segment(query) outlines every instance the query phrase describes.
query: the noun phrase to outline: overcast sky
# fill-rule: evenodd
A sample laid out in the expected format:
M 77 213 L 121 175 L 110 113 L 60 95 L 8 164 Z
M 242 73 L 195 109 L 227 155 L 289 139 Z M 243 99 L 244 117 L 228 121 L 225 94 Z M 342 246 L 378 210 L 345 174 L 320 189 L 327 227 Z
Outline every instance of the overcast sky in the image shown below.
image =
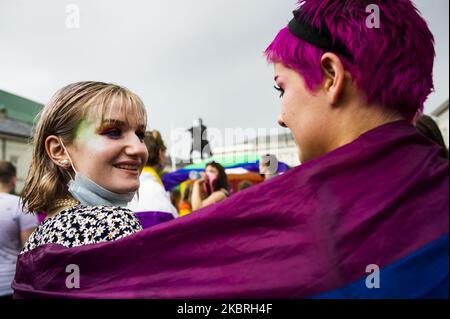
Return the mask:
M 128 87 L 142 98 L 148 109 L 150 127 L 159 129 L 169 145 L 171 128 L 188 128 L 195 118 L 202 117 L 207 126 L 220 129 L 237 127 L 244 128 L 275 128 L 281 102 L 273 89 L 273 71 L 261 54 L 279 30 L 287 24 L 296 5 L 296 0 L 115 0 L 26 0 L 0 0 L 0 88 L 45 104 L 56 90 L 69 83 L 82 80 L 95 80 L 112 82 Z M 436 92 L 431 95 L 426 105 L 427 114 L 449 98 L 449 0 L 414 0 L 435 35 L 437 56 L 434 73 Z M 79 28 L 68 28 L 66 8 L 70 4 L 76 4 L 80 11 Z

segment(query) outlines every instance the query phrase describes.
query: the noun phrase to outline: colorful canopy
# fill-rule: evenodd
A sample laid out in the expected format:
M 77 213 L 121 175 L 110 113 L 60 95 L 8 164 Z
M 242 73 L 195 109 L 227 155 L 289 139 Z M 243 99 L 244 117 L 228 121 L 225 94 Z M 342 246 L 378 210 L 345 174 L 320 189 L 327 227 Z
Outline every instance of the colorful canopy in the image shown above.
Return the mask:
M 214 160 L 222 165 L 225 169 L 227 174 L 233 174 L 237 175 L 237 169 L 242 170 L 239 173 L 245 174 L 250 172 L 259 173 L 259 157 L 254 154 L 244 154 L 244 155 L 221 157 L 213 157 L 198 163 L 189 165 L 174 172 L 164 174 L 162 177 L 162 181 L 167 191 L 169 191 L 189 179 L 189 175 L 191 171 L 195 171 L 199 172 L 205 169 L 206 164 Z M 277 172 L 282 173 L 287 171 L 289 167 L 285 162 L 278 162 L 278 167 Z M 256 180 L 254 176 L 250 179 Z M 237 179 L 239 177 L 235 176 L 233 177 Z

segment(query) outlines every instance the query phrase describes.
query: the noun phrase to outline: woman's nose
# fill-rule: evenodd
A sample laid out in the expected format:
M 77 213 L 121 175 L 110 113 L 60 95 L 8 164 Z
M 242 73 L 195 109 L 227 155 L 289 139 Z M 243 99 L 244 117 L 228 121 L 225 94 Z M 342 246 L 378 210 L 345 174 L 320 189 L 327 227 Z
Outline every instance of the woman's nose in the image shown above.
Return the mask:
M 139 157 L 147 159 L 148 155 L 148 151 L 146 146 L 142 139 L 139 138 L 136 134 L 132 133 L 130 134 L 129 134 L 126 140 L 126 151 L 128 155 L 139 156 Z
M 281 116 L 280 116 L 277 122 L 278 122 L 278 124 L 282 127 L 287 128 L 287 126 L 282 119 Z

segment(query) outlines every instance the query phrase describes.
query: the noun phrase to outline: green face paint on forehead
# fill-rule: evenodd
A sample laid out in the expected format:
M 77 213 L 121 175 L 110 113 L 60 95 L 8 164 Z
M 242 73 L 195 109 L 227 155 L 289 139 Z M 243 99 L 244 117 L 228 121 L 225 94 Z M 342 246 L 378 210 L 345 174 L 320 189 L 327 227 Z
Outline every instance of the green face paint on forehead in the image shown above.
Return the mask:
M 95 137 L 95 121 L 91 120 L 82 120 L 78 126 L 76 132 L 75 136 L 75 140 L 82 143 L 86 143 L 91 140 Z

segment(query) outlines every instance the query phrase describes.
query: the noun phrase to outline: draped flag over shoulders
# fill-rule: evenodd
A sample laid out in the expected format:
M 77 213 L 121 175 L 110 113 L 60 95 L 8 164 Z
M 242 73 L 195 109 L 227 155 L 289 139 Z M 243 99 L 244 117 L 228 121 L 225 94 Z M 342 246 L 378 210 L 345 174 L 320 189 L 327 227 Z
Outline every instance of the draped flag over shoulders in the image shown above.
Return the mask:
M 117 241 L 71 248 L 50 244 L 19 256 L 13 287 L 17 298 L 325 298 L 448 298 L 448 207 L 448 161 L 440 157 L 440 147 L 419 134 L 414 127 L 403 120 L 381 126 L 362 135 L 355 141 L 259 185 L 247 189 L 222 202 L 187 216 L 157 225 Z M 71 289 L 66 286 L 68 264 L 79 268 L 80 287 Z

